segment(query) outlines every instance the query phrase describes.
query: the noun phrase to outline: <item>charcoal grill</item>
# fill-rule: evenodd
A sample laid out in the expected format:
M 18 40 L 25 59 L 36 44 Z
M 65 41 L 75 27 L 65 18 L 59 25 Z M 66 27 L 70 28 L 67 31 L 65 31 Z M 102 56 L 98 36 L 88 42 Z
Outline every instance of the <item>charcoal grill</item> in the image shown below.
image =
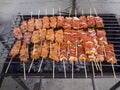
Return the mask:
M 114 66 L 117 77 L 119 77 L 120 75 L 120 25 L 119 25 L 115 14 L 98 14 L 98 16 L 102 17 L 104 22 L 105 27 L 100 29 L 105 29 L 107 35 L 108 43 L 114 44 L 116 59 L 117 57 L 117 62 Z M 41 57 L 38 61 L 34 62 L 33 66 L 32 67 L 31 72 L 26 74 L 28 76 L 39 76 L 43 78 L 52 78 L 52 61 L 48 58 L 45 60 L 44 61 L 42 67 L 41 72 L 37 72 L 38 70 L 41 59 Z M 2 71 L 0 75 L 3 76 L 23 76 L 23 66 L 21 62 L 19 60 L 18 56 L 13 59 L 7 74 L 5 74 L 5 71 L 9 62 L 10 58 L 11 57 L 7 56 L 5 61 L 4 64 Z M 102 62 L 103 70 L 103 77 L 101 77 L 100 71 L 97 71 L 95 68 L 95 74 L 96 78 L 112 77 L 113 77 L 113 73 L 111 63 Z M 74 64 L 74 78 L 85 78 L 84 68 L 84 64 L 82 62 L 78 62 Z M 61 62 L 59 63 L 55 63 L 55 78 L 64 78 L 64 76 L 63 63 Z M 67 79 L 72 77 L 71 68 L 71 64 L 68 62 L 66 62 Z M 87 68 L 88 78 L 89 78 L 93 77 L 92 70 L 92 65 L 90 63 L 86 63 Z M 18 26 L 19 26 L 21 21 L 21 17 L 22 16 L 18 15 L 15 21 L 15 25 Z M 9 51 L 13 44 L 9 45 L 8 45 L 4 42 L 2 38 L 1 37 L 2 42 L 5 46 L 8 51 Z M 26 65 L 26 71 L 27 73 L 30 64 L 32 60 L 29 57 L 29 61 Z M 30 15 L 23 15 L 24 19 L 24 20 L 28 20 L 31 16 Z M 38 16 L 36 15 L 31 15 L 35 18 L 38 18 Z M 45 15 L 40 15 L 40 17 L 43 17 Z M 29 51 L 31 48 L 31 46 L 29 46 Z M 85 14 L 86 16 L 89 14 Z M 49 15 L 47 16 L 51 16 L 53 15 Z M 82 15 L 77 15 L 80 16 Z M 11 31 L 10 33 L 12 33 Z

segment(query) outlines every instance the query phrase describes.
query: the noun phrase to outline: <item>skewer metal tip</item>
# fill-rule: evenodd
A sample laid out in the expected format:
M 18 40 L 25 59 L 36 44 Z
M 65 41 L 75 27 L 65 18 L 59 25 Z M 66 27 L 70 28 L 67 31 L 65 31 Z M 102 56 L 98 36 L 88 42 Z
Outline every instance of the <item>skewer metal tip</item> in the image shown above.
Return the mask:
M 86 63 L 85 59 L 84 62 L 84 63 L 85 75 L 86 79 L 88 77 L 87 74 Z
M 11 58 L 8 65 L 6 70 L 5 73 L 7 73 L 11 64 L 11 63 L 13 59 L 13 57 L 11 57 Z
M 42 58 L 38 71 L 39 73 L 41 70 L 42 65 L 43 61 L 43 58 Z
M 55 61 L 53 61 L 53 80 L 55 76 Z
M 116 80 L 117 80 L 115 71 L 113 63 L 111 62 L 113 73 L 115 81 Z
M 31 63 L 29 68 L 28 73 L 30 72 L 34 61 L 34 58 Z
M 66 70 L 65 61 L 63 59 L 63 63 L 64 71 L 64 77 L 66 78 L 67 77 L 66 74 Z
M 94 66 L 93 61 L 92 63 L 91 61 L 92 65 L 93 76 L 95 79 L 95 75 Z
M 24 80 L 26 80 L 26 72 L 25 67 L 25 63 L 23 61 L 23 65 L 24 73 Z

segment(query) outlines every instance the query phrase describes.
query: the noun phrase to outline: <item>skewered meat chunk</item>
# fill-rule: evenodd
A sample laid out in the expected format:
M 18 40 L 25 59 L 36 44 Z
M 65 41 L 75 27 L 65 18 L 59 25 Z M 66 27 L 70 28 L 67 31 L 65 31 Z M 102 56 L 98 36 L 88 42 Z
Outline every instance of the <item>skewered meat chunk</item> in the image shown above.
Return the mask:
M 23 39 L 24 37 L 24 42 L 27 42 L 25 43 L 30 44 L 31 40 L 32 34 L 31 32 L 26 32 L 25 31 L 24 35 Z
M 54 40 L 54 35 L 55 37 L 53 29 L 49 29 L 48 31 L 47 29 L 46 40 L 51 41 L 53 42 Z
M 97 38 L 99 44 L 102 45 L 108 44 L 107 41 L 106 34 L 105 30 L 96 30 Z
M 112 62 L 113 64 L 117 63 L 116 56 L 115 58 L 114 48 L 113 44 L 107 44 L 109 45 L 105 45 L 105 60 L 108 62 Z
M 27 21 L 22 21 L 20 26 L 22 33 L 25 33 L 26 32 L 28 28 Z
M 64 22 L 63 28 L 66 29 L 71 29 L 72 23 L 72 18 L 70 17 L 66 17 L 65 21 Z
M 77 31 L 80 27 L 79 28 L 80 19 L 77 17 L 73 17 L 72 27 L 73 29 L 77 29 Z
M 49 51 L 49 46 L 46 41 L 45 41 L 43 45 L 42 46 L 41 53 L 41 57 L 45 59 L 48 55 Z
M 97 45 L 97 54 L 98 52 L 97 57 L 97 61 L 103 62 L 104 60 L 104 46 L 102 45 Z
M 97 36 L 94 28 L 90 29 L 92 28 L 88 28 L 88 35 L 92 40 L 94 43 L 96 47 L 98 43 L 97 39 Z
M 37 30 L 41 29 L 43 25 L 42 26 L 43 22 L 42 24 L 42 18 L 38 18 L 40 19 L 35 19 L 35 27 Z
M 21 47 L 21 41 L 16 41 L 11 50 L 9 54 L 10 56 L 14 57 L 19 54 L 19 51 Z
M 85 54 L 93 55 L 91 54 L 96 55 L 97 55 L 97 53 L 94 43 L 91 41 L 87 41 L 89 42 L 85 42 L 83 43 L 85 50 Z
M 33 32 L 34 30 L 35 24 L 35 20 L 36 19 L 32 18 L 28 20 L 28 30 L 29 32 Z
M 59 52 L 58 47 L 59 47 L 57 43 L 52 43 L 54 44 L 50 44 L 50 53 L 49 58 L 57 62 L 59 62 Z
M 78 34 L 80 41 L 80 43 L 83 43 L 83 40 L 85 42 L 93 40 L 88 36 L 88 33 L 82 30 L 78 30 Z
M 86 56 L 84 48 L 82 44 L 79 44 L 78 47 L 78 51 L 79 61 L 81 61 L 81 62 L 85 60 L 86 61 L 87 60 L 87 56 Z
M 64 22 L 65 20 L 64 16 L 57 16 L 57 27 L 63 27 L 64 26 Z
M 20 50 L 20 56 L 19 57 L 21 62 L 22 62 L 26 63 L 28 60 L 28 48 L 26 43 L 24 42 Z
M 104 27 L 103 19 L 101 17 L 97 16 L 96 18 L 95 16 L 96 26 L 96 27 L 100 28 Z
M 70 54 L 69 52 L 70 56 L 69 61 L 72 62 L 73 62 L 77 61 L 76 50 L 76 46 L 74 44 L 70 44 L 69 46 L 69 50 Z
M 64 40 L 65 42 L 69 41 L 74 43 L 79 42 L 79 39 L 80 37 L 77 31 L 73 30 L 66 29 L 65 31 L 64 29 Z
M 67 43 L 63 42 L 62 41 L 60 48 L 60 61 L 65 60 L 67 60 L 67 53 L 66 46 L 67 48 Z
M 87 29 L 88 25 L 87 26 L 87 21 L 86 16 L 80 16 L 79 20 L 80 18 L 79 27 L 81 29 Z
M 88 27 L 95 27 L 95 17 L 93 16 L 87 16 L 87 21 Z
M 40 42 L 39 31 L 37 30 L 38 31 L 34 31 L 32 36 L 31 41 L 33 43 L 39 43 Z
M 35 60 L 39 59 L 41 53 L 40 49 L 40 45 L 38 44 L 34 44 L 34 47 L 32 52 L 31 53 L 31 58 Z
M 17 38 L 19 40 L 23 39 L 22 38 L 22 33 L 20 28 L 14 28 L 13 33 L 16 39 Z
M 57 17 L 56 16 L 52 16 L 51 18 L 50 16 L 50 27 L 52 28 L 56 28 L 57 24 Z
M 44 18 L 43 16 L 43 28 L 47 28 L 46 29 L 50 28 L 49 24 L 50 25 L 49 17 L 45 16 Z
M 55 32 L 55 41 L 58 43 L 62 43 L 63 41 L 63 30 L 61 29 Z
M 39 33 L 40 41 L 41 41 L 45 40 L 46 36 L 46 31 L 47 33 L 46 29 L 39 29 Z

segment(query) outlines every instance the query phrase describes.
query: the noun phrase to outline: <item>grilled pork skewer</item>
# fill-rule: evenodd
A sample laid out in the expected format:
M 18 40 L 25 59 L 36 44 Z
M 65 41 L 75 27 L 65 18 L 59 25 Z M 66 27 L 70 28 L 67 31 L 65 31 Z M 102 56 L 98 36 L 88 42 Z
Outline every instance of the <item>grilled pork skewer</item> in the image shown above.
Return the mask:
M 93 44 L 94 42 L 95 47 L 96 50 L 97 49 L 97 44 L 98 46 L 97 36 L 95 30 L 92 28 L 88 28 L 88 35 L 92 40 Z M 100 62 L 96 60 L 98 60 L 97 57 L 97 53 L 98 55 L 97 50 L 96 51 L 96 52 L 94 56 L 96 57 L 94 61 L 96 65 L 96 66 L 101 72 L 101 68 L 99 64 L 97 63 Z
M 87 16 L 87 21 L 88 27 L 95 27 L 95 17 L 91 15 L 92 11 L 91 7 L 90 9 L 90 16 Z
M 61 44 L 64 45 L 63 40 L 63 30 L 61 29 L 55 32 L 55 42 L 58 43 L 59 51 L 58 49 L 59 53 L 58 51 L 59 55 L 60 62 L 61 60 L 63 63 L 64 72 L 64 76 L 66 79 L 66 70 L 65 61 L 63 60 L 67 60 L 63 57 L 62 57 L 61 53 L 61 49 L 66 49 L 65 48 L 64 46 L 61 46 Z M 63 47 L 64 48 L 62 48 L 62 47 Z
M 86 67 L 87 56 L 86 56 L 84 48 L 82 44 L 79 44 L 78 46 L 78 50 L 79 60 L 80 62 L 84 62 L 85 75 L 87 79 L 87 76 L 88 78 Z
M 63 42 L 62 41 L 60 48 L 60 61 L 63 61 L 64 73 L 65 79 L 67 76 L 66 75 L 66 71 L 65 60 L 67 60 L 67 53 L 66 46 L 67 48 L 67 43 Z
M 31 17 L 28 21 L 28 30 L 29 32 L 33 32 L 35 28 L 35 20 L 32 16 L 32 11 L 31 13 Z
M 114 64 L 117 62 L 114 51 L 114 47 L 113 44 L 107 44 L 109 45 L 105 45 L 105 60 L 110 63 L 111 63 L 114 77 L 115 81 L 116 79 L 116 75 L 114 67 L 113 63 Z
M 9 54 L 10 57 L 11 55 L 11 58 L 5 72 L 6 74 L 8 72 L 10 65 L 14 57 L 18 55 L 21 47 L 21 41 L 16 41 L 11 50 Z
M 19 57 L 21 62 L 23 62 L 23 66 L 24 74 L 24 80 L 26 80 L 26 75 L 25 64 L 28 60 L 28 49 L 27 44 L 28 43 L 24 42 L 20 50 L 20 56 Z
M 94 7 L 94 11 L 96 15 L 95 19 L 96 25 L 97 28 L 101 28 L 104 27 L 103 19 L 102 18 L 98 16 L 96 9 Z
M 85 55 L 85 51 L 83 46 L 80 41 L 80 44 L 78 44 L 78 51 L 79 61 L 82 62 L 84 61 L 84 65 L 85 77 L 87 78 L 88 77 L 87 72 L 86 66 L 87 56 Z M 83 17 L 84 13 L 82 8 L 82 16 L 80 18 L 80 22 L 81 20 L 80 26 L 81 28 L 86 29 L 87 27 L 86 17 L 84 15 Z M 79 35 L 79 31 L 80 31 L 79 29 L 78 33 Z M 81 42 L 83 40 L 80 39 Z M 83 26 L 84 27 L 82 27 L 82 26 Z
M 34 45 L 33 51 L 31 52 L 31 56 L 33 60 L 32 61 L 29 68 L 28 73 L 29 73 L 32 67 L 34 60 L 40 59 L 39 58 L 41 52 L 40 51 L 40 45 L 37 44 L 40 42 L 39 31 L 37 30 L 35 31 L 34 31 L 32 36 L 31 41 Z
M 105 58 L 104 59 L 105 55 L 105 45 L 108 44 L 107 41 L 106 34 L 105 30 L 96 30 L 97 39 L 98 43 L 97 48 L 98 50 L 97 51 L 98 53 L 97 58 L 100 63 L 101 67 L 101 76 L 103 76 L 102 65 L 101 61 L 102 62 L 103 62 Z
M 41 51 L 40 53 L 40 45 L 38 44 L 34 44 L 34 47 L 32 52 L 31 53 L 31 58 L 33 59 L 30 65 L 28 72 L 29 73 L 32 67 L 34 61 L 39 59 Z
M 19 40 L 23 39 L 22 38 L 22 32 L 20 28 L 19 27 L 15 27 L 13 31 L 13 33 L 16 39 L 17 38 Z
M 59 16 L 57 16 L 57 22 L 60 22 L 58 23 L 57 24 L 58 29 L 59 27 L 63 27 L 65 19 L 64 16 L 61 16 L 61 11 L 59 7 Z
M 43 45 L 42 44 L 46 37 L 46 29 L 41 29 L 39 30 L 40 34 L 40 38 L 41 44 L 40 42 L 41 51 L 40 49 L 41 53 L 40 57 L 42 57 L 42 59 L 40 63 L 40 65 L 38 71 L 39 73 L 41 71 L 42 63 L 43 63 L 43 59 L 47 57 L 49 49 L 49 48 L 46 41 L 45 41 Z
M 47 41 L 45 41 L 43 45 L 41 47 L 41 52 L 40 57 L 42 57 L 42 58 L 38 71 L 39 73 L 41 70 L 42 64 L 44 59 L 47 58 L 49 51 L 49 44 L 48 46 Z

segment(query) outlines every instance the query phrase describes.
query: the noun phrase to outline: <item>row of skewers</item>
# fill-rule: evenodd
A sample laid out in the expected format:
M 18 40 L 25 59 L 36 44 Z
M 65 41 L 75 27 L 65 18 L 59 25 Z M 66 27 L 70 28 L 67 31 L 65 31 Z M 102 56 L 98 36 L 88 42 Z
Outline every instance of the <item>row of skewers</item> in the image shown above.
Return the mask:
M 20 27 L 15 27 L 13 31 L 13 33 L 17 40 L 15 44 L 13 46 L 9 54 L 11 57 L 10 63 L 9 63 L 5 73 L 7 73 L 8 70 L 13 58 L 17 56 L 19 54 L 20 61 L 23 62 L 24 72 L 24 79 L 26 79 L 25 70 L 25 63 L 28 62 L 29 57 L 33 58 L 29 69 L 28 72 L 29 73 L 32 67 L 34 61 L 38 60 L 41 56 L 42 58 L 38 72 L 42 71 L 41 70 L 42 64 L 44 59 L 48 57 L 52 60 L 53 60 L 53 79 L 54 77 L 54 72 L 55 62 L 63 62 L 64 71 L 64 75 L 66 79 L 66 76 L 65 60 L 69 60 L 69 61 L 72 65 L 72 78 L 74 78 L 74 62 L 78 61 L 83 62 L 84 62 L 85 73 L 86 79 L 87 77 L 86 62 L 90 62 L 92 65 L 93 75 L 95 78 L 94 65 L 95 64 L 96 69 L 101 71 L 101 75 L 103 76 L 102 65 L 102 61 L 106 61 L 112 64 L 113 73 L 116 80 L 115 70 L 114 69 L 113 63 L 114 65 L 117 61 L 115 57 L 114 48 L 113 44 L 108 44 L 107 42 L 106 33 L 104 29 L 100 30 L 94 28 L 95 26 L 99 28 L 100 27 L 104 27 L 103 21 L 101 17 L 97 16 L 98 17 L 95 17 L 91 15 L 86 17 L 87 16 L 80 16 L 80 18 L 76 17 L 76 16 L 72 18 L 70 16 L 68 17 L 61 16 L 61 14 L 58 16 L 54 16 L 54 13 L 53 16 L 48 18 L 47 14 L 45 17 L 36 19 L 31 15 L 31 17 L 28 21 L 24 21 L 24 18 L 22 17 L 23 18 Z M 29 55 L 29 46 L 32 42 L 33 46 L 33 50 L 30 52 L 30 57 Z M 54 8 L 53 11 L 54 12 Z

